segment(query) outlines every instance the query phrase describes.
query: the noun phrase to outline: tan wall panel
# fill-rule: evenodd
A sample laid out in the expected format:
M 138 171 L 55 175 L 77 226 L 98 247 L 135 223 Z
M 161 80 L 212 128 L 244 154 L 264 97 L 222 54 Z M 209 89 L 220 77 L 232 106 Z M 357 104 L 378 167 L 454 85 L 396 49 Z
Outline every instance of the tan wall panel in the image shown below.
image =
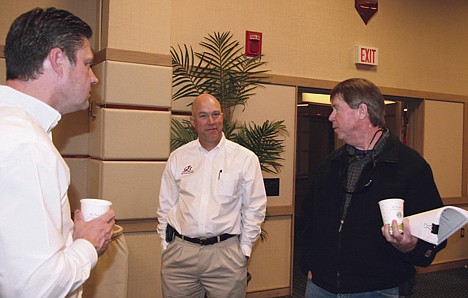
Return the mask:
M 138 110 L 114 109 L 98 108 L 96 112 L 96 117 L 91 120 L 90 129 L 89 151 L 91 156 L 103 159 L 134 159 L 138 160 L 147 159 L 163 159 L 167 158 L 169 154 L 170 130 L 170 121 L 171 117 L 170 112 Z
M 6 79 L 6 67 L 5 60 L 4 58 L 0 58 L 0 84 L 4 84 Z
M 4 42 L 10 26 L 14 19 L 24 12 L 36 7 L 51 7 L 51 6 L 70 11 L 78 16 L 91 26 L 94 32 L 93 37 L 91 40 L 91 44 L 94 49 L 97 49 L 97 42 L 99 33 L 98 22 L 99 17 L 96 0 L 82 0 L 78 1 L 60 0 L 24 0 L 18 1 L 0 0 L 0 44 L 4 44 Z
M 151 232 L 147 233 L 126 233 L 125 237 L 129 251 L 129 271 L 128 298 L 162 298 L 162 294 L 160 272 L 161 254 L 159 238 L 155 232 Z
M 54 143 L 59 151 L 63 155 L 88 155 L 89 122 L 88 110 L 84 110 L 69 114 L 63 115 L 58 125 L 53 129 L 53 137 Z
M 88 196 L 106 199 L 112 201 L 118 219 L 141 218 L 146 218 L 155 217 L 158 204 L 160 182 L 165 165 L 165 162 L 126 162 L 90 160 L 89 176 L 88 183 Z
M 70 186 L 68 190 L 68 195 L 70 203 L 71 210 L 73 213 L 76 209 L 80 209 L 80 199 L 88 197 L 87 189 L 88 181 L 88 166 L 89 158 L 65 158 L 65 160 L 70 169 L 71 181 Z
M 99 257 L 99 261 L 92 270 L 89 278 L 83 285 L 83 298 L 128 298 L 128 262 L 129 256 L 128 248 L 122 226 L 116 225 L 113 232 L 112 240 L 104 254 Z
M 230 31 L 241 44 L 245 46 L 245 30 L 263 32 L 263 59 L 268 62 L 267 68 L 277 74 L 337 81 L 352 77 L 366 77 L 378 85 L 406 89 L 462 94 L 468 94 L 468 85 L 466 81 L 468 74 L 468 57 L 465 53 L 468 48 L 468 39 L 464 37 L 468 22 L 466 15 L 468 8 L 468 2 L 464 0 L 451 1 L 451 5 L 446 5 L 442 2 L 421 0 L 407 1 L 380 1 L 378 12 L 366 26 L 354 8 L 354 1 L 331 0 L 303 1 L 278 0 L 274 1 L 253 1 L 247 0 L 231 1 L 202 0 L 198 1 L 172 1 L 171 45 L 186 44 L 193 46 L 195 50 L 200 50 L 199 42 L 209 33 Z M 357 67 L 354 62 L 354 49 L 357 44 L 379 48 L 379 65 L 373 68 Z
M 112 104 L 165 107 L 170 107 L 171 101 L 172 68 L 150 65 L 128 63 L 112 61 L 106 61 L 95 66 L 93 69 L 100 81 L 93 89 L 92 100 L 100 104 Z
M 130 1 L 119 1 L 105 0 L 105 6 L 109 11 L 105 11 L 104 14 L 108 15 L 108 24 L 103 24 L 103 31 L 108 33 L 108 37 L 102 48 L 113 48 L 154 53 L 168 54 L 170 50 L 170 40 L 171 30 L 170 26 L 171 12 L 171 0 L 139 0 L 138 2 Z
M 290 216 L 281 216 L 279 217 L 272 217 L 266 221 L 264 227 L 268 234 L 267 240 L 263 242 L 259 240 L 254 248 L 248 269 L 252 276 L 252 278 L 248 286 L 248 292 L 260 291 L 269 289 L 284 288 L 292 286 L 290 282 L 291 276 L 290 270 L 291 266 L 292 242 L 292 221 Z
M 424 118 L 424 156 L 431 166 L 433 170 L 436 183 L 440 193 L 443 198 L 450 197 L 460 197 L 462 189 L 462 161 L 464 104 L 460 103 L 434 101 L 426 100 L 424 104 L 425 113 Z
M 172 101 L 172 111 L 183 112 L 191 112 L 191 103 L 193 102 L 194 98 L 182 98 L 184 99 L 179 99 L 175 101 Z
M 258 88 L 255 90 L 256 94 L 249 99 L 246 106 L 245 111 L 242 112 L 242 106 L 237 108 L 234 118 L 240 121 L 253 122 L 258 125 L 262 125 L 265 120 L 274 121 L 283 120 L 289 133 L 285 141 L 286 149 L 282 156 L 286 160 L 282 161 L 283 166 L 279 175 L 264 173 L 264 178 L 280 178 L 280 195 L 277 197 L 268 197 L 268 206 L 288 205 L 292 205 L 293 201 L 294 187 L 294 161 L 296 136 L 295 129 L 296 105 L 296 92 L 294 87 L 271 85 L 264 85 L 264 88 Z

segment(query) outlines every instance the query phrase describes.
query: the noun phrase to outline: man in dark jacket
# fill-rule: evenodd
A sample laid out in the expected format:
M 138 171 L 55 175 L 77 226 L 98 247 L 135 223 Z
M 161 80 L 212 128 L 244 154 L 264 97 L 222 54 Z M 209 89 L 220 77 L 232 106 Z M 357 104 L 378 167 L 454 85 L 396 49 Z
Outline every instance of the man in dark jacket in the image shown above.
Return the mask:
M 411 235 L 407 218 L 403 221 L 404 227 L 403 233 L 399 233 L 396 221 L 389 225 L 383 226 L 378 201 L 388 198 L 404 198 L 404 210 L 405 216 L 411 215 L 443 206 L 439 193 L 435 184 L 430 166 L 416 151 L 403 144 L 384 127 L 384 100 L 378 88 L 366 79 L 350 79 L 340 83 L 332 90 L 331 101 L 333 110 L 329 118 L 339 139 L 343 140 L 346 144 L 331 154 L 322 164 L 317 172 L 305 201 L 304 210 L 306 225 L 303 237 L 303 254 L 302 258 L 303 270 L 308 273 L 306 297 L 335 297 L 339 294 L 353 294 L 357 297 L 378 297 L 382 295 L 386 297 L 397 297 L 401 294 L 399 288 L 409 282 L 415 274 L 415 266 L 428 266 L 433 260 L 437 251 L 445 247 L 446 242 L 436 247 Z

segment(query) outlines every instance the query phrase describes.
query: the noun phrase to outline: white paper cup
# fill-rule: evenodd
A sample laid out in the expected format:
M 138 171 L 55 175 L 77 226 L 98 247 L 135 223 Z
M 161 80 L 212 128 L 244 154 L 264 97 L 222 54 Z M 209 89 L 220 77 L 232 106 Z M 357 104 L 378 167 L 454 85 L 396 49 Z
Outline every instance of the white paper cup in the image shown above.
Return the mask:
M 379 205 L 384 226 L 385 225 L 390 225 L 390 234 L 394 233 L 393 232 L 392 227 L 392 221 L 396 219 L 400 233 L 403 232 L 403 228 L 404 206 L 404 200 L 397 198 L 390 198 L 392 199 L 387 199 L 379 201 Z
M 80 200 L 81 206 L 81 211 L 83 215 L 85 221 L 89 221 L 100 216 L 105 213 L 109 210 L 112 204 L 112 202 L 106 200 L 89 198 L 85 198 Z

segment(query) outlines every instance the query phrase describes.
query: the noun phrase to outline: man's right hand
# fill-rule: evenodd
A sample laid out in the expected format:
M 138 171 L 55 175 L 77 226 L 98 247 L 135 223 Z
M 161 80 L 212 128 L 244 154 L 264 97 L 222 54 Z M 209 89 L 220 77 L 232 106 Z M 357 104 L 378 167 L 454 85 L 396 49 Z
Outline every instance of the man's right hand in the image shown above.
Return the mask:
M 84 239 L 92 243 L 96 250 L 99 256 L 103 254 L 106 250 L 110 244 L 113 233 L 113 228 L 115 224 L 115 212 L 112 208 L 109 211 L 99 217 L 94 219 L 87 222 L 84 221 L 83 216 L 80 210 L 76 210 L 74 214 L 74 224 L 73 239 Z

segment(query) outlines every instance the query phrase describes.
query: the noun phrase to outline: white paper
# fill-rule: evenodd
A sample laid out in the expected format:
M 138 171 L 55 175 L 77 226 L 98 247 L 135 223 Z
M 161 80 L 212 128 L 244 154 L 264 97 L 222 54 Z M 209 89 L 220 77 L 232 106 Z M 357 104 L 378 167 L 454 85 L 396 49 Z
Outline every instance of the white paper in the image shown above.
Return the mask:
M 412 235 L 418 238 L 433 244 L 438 245 L 464 226 L 464 225 L 468 223 L 468 211 L 458 207 L 452 206 L 447 206 L 417 214 L 409 216 L 408 217 Z

